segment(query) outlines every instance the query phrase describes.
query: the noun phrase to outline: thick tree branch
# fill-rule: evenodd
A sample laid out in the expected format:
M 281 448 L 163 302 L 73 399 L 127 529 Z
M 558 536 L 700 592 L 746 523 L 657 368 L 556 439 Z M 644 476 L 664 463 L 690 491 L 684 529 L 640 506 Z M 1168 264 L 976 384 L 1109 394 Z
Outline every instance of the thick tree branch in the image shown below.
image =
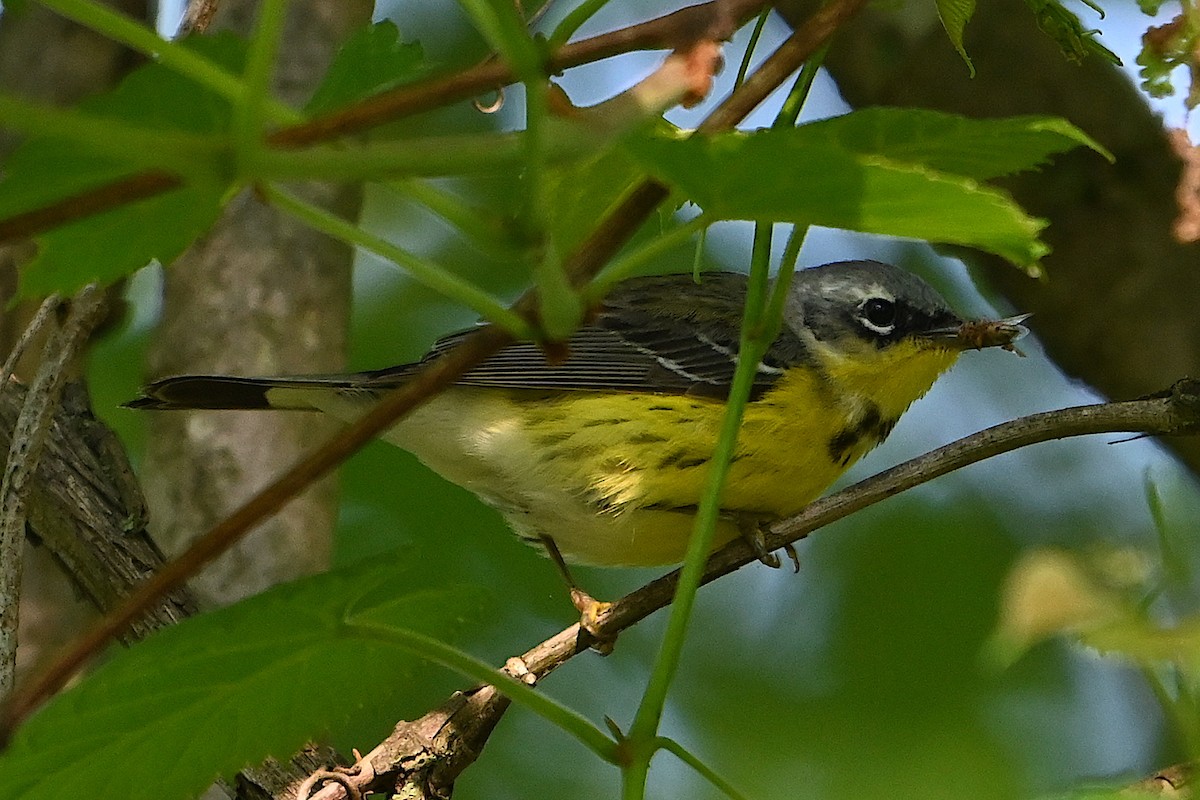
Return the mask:
M 799 514 L 772 526 L 765 542 L 772 550 L 805 538 L 812 532 L 889 497 L 970 464 L 1040 442 L 1097 433 L 1138 432 L 1157 436 L 1200 435 L 1200 381 L 1187 379 L 1159 395 L 1139 400 L 1083 406 L 1040 413 L 994 426 L 903 463 L 810 504 Z M 509 703 L 493 686 L 476 687 L 456 695 L 418 720 L 398 724 L 392 735 L 369 753 L 336 783 L 328 783 L 313 796 L 314 800 L 342 800 L 347 797 L 342 782 L 348 782 L 361 791 L 390 791 L 409 797 L 444 797 L 459 773 L 475 760 Z M 510 661 L 503 671 L 515 678 L 531 682 L 540 680 L 596 642 L 577 623 Z M 677 570 L 615 601 L 596 621 L 597 632 L 608 639 L 671 603 L 679 574 Z M 706 584 L 759 559 L 750 546 L 739 538 L 710 556 L 703 580 Z
M 46 450 L 33 479 L 27 510 L 29 533 L 59 561 L 75 585 L 102 613 L 114 609 L 135 587 L 155 572 L 166 561 L 147 533 L 145 504 L 131 467 L 115 435 L 92 415 L 83 383 L 74 380 L 65 387 L 62 401 L 48 434 Z M 168 595 L 160 605 L 132 624 L 123 642 L 130 643 L 196 612 L 196 603 L 185 588 Z M 0 388 L 0 448 L 7 449 L 27 392 L 23 386 L 13 381 Z
M 68 371 L 93 328 L 101 319 L 104 309 L 103 295 L 95 284 L 83 288 L 70 303 L 70 309 L 62 326 L 51 333 L 44 344 L 42 363 L 15 424 L 0 486 L 0 697 L 9 697 L 15 680 L 19 599 L 23 559 L 20 549 L 24 539 L 28 500 L 41 456 L 44 450 Z M 40 313 L 34 320 L 45 320 Z

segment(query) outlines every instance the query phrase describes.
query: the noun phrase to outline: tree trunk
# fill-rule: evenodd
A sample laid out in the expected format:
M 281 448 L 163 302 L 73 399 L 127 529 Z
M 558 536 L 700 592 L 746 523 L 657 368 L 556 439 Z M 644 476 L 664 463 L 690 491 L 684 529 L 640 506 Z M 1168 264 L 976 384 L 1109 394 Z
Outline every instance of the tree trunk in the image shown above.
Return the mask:
M 344 364 L 350 298 L 352 250 L 261 204 L 249 191 L 232 200 L 216 227 L 166 271 L 163 319 L 150 355 L 150 374 L 155 377 L 185 372 L 274 374 L 334 371 Z M 144 473 L 153 529 L 166 550 L 177 551 L 224 517 L 335 429 L 307 414 L 184 412 L 154 415 Z M 323 569 L 327 565 L 336 513 L 334 483 L 329 479 L 313 487 L 217 561 L 192 584 L 203 598 L 223 605 L 282 581 Z M 305 100 L 348 31 L 370 20 L 370 3 L 363 0 L 309 0 L 291 3 L 276 79 L 277 92 L 285 101 L 298 104 Z M 356 218 L 361 198 L 360 188 L 316 187 L 304 190 L 304 197 L 344 217 Z M 258 2 L 224 2 L 216 25 L 249 31 Z

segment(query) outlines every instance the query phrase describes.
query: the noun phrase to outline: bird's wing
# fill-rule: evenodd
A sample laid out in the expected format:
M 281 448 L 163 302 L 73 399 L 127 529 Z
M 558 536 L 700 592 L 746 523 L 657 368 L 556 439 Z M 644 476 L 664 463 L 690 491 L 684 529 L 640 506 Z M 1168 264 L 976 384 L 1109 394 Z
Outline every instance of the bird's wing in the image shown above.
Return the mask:
M 707 273 L 698 285 L 688 274 L 633 279 L 622 283 L 609 295 L 593 323 L 580 329 L 567 342 L 568 356 L 559 363 L 550 363 L 542 349 L 532 342 L 510 344 L 461 377 L 459 385 L 534 390 L 613 391 L 683 394 L 725 399 L 735 371 L 746 278 L 738 273 Z M 354 374 L 245 378 L 225 376 L 182 376 L 166 378 L 151 384 L 128 407 L 150 409 L 180 409 L 315 408 L 305 395 L 330 391 L 367 398 L 409 380 L 423 365 L 445 353 L 471 332 L 464 331 L 440 339 L 421 362 Z M 751 397 L 759 397 L 778 380 L 785 368 L 806 358 L 802 341 L 786 326 L 757 366 Z
M 580 329 L 567 342 L 568 356 L 553 365 L 536 343 L 522 342 L 509 345 L 460 378 L 460 385 L 547 390 L 621 391 L 695 395 L 725 398 L 731 384 L 736 364 L 746 276 L 734 273 L 707 273 L 698 285 L 688 274 L 634 279 L 623 283 L 608 296 L 594 323 Z M 779 378 L 785 367 L 802 359 L 804 346 L 795 334 L 785 328 L 757 367 L 753 392 L 760 395 Z M 368 373 L 367 388 L 400 384 L 415 372 L 420 363 Z M 424 361 L 435 359 L 471 333 L 464 331 L 439 339 Z

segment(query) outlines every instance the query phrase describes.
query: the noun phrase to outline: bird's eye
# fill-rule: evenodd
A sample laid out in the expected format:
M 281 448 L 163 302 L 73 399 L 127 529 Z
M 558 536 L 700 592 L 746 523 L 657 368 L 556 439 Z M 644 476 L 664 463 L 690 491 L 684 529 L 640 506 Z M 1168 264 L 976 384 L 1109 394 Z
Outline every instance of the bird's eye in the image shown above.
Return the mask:
M 860 319 L 864 326 L 873 331 L 880 334 L 889 334 L 894 330 L 896 319 L 896 307 L 893 301 L 881 298 L 872 298 L 865 301 L 860 308 Z

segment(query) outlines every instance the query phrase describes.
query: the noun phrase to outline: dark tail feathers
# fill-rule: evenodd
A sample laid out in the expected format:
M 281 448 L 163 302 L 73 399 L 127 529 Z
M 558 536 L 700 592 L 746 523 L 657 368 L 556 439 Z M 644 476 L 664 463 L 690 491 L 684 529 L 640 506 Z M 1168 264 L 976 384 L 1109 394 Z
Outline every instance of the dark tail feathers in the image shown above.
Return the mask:
M 152 410 L 213 409 L 264 409 L 277 407 L 268 402 L 266 394 L 268 389 L 304 382 L 285 379 L 224 377 L 220 376 L 180 376 L 159 380 L 145 387 L 141 396 L 125 404 L 126 408 Z

